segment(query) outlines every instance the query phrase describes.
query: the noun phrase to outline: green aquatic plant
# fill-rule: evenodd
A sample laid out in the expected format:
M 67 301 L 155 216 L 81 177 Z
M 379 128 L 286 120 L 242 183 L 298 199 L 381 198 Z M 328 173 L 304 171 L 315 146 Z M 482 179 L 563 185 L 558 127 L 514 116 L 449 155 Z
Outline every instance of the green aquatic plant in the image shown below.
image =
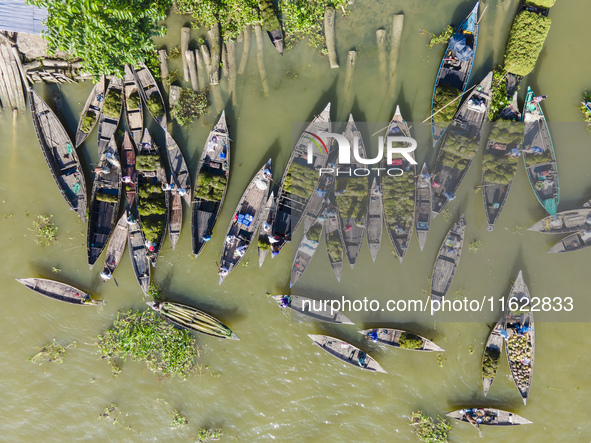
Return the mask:
M 161 287 L 153 283 L 150 283 L 148 289 L 147 293 L 147 297 L 152 299 L 155 301 L 161 301 L 162 291 Z
M 170 71 L 168 76 L 165 81 L 166 86 L 168 86 L 169 87 L 179 79 L 179 71 L 177 70 L 172 70 L 174 71 Z
M 321 231 L 322 233 L 322 224 L 318 223 L 314 223 L 310 228 L 306 234 L 307 238 L 312 241 L 319 242 Z
M 453 35 L 455 31 L 452 26 L 448 25 L 439 35 L 432 34 L 428 45 L 430 49 L 437 45 L 442 44 L 447 44 L 449 40 Z
M 82 123 L 80 127 L 80 129 L 83 133 L 87 134 L 90 132 L 94 125 L 97 119 L 97 115 L 95 111 L 89 109 L 84 115 L 82 119 Z
M 223 432 L 221 428 L 210 429 L 206 428 L 203 428 L 198 431 L 196 438 L 198 443 L 204 443 L 208 441 L 216 440 L 220 440 L 223 436 Z
M 400 348 L 414 350 L 423 348 L 423 340 L 418 336 L 414 334 L 406 332 L 402 332 L 399 339 L 399 344 Z
M 512 103 L 512 97 L 507 97 L 507 92 L 505 74 L 501 67 L 498 66 L 494 69 L 491 92 L 491 99 L 488 116 L 489 120 L 494 122 L 498 119 L 501 112 Z
M 176 59 L 180 56 L 181 50 L 180 46 L 175 46 L 170 49 L 167 55 L 167 59 L 172 60 Z
M 387 176 L 383 178 L 382 183 L 384 197 L 383 202 L 386 225 L 390 231 L 398 230 L 407 232 L 411 229 L 414 217 L 415 199 L 416 186 L 413 174 L 409 171 L 400 176 L 394 177 Z
M 550 8 L 555 4 L 556 0 L 526 0 L 525 4 L 527 5 L 531 5 L 546 9 Z
M 140 98 L 139 94 L 137 90 L 134 90 L 127 98 L 126 102 L 127 106 L 130 110 L 137 109 L 140 107 Z
M 38 353 L 31 357 L 30 357 L 29 361 L 33 363 L 41 365 L 46 362 L 54 362 L 59 364 L 63 363 L 63 360 L 67 352 L 70 347 L 76 347 L 76 342 L 73 342 L 66 346 L 65 347 L 59 344 L 53 339 L 52 343 L 45 345 L 41 347 L 37 347 Z
M 502 121 L 498 121 L 492 125 L 492 127 L 489 139 L 493 140 L 496 142 L 508 145 L 517 145 L 523 143 L 524 133 L 524 122 Z
M 164 219 L 167 211 L 164 191 L 159 184 L 141 184 L 138 189 L 139 204 L 138 205 L 138 212 L 141 218 L 141 226 L 145 239 L 152 243 L 157 243 L 162 236 L 165 226 Z M 159 156 L 137 156 L 140 157 L 151 157 L 159 160 Z
M 194 197 L 209 201 L 221 201 L 227 182 L 226 176 L 220 175 L 216 175 L 210 174 L 202 170 L 197 177 Z
M 486 349 L 483 358 L 482 376 L 485 378 L 495 378 L 497 370 L 500 360 L 500 350 L 496 348 L 489 348 L 491 349 Z
M 263 29 L 269 32 L 280 28 L 281 27 L 275 6 L 273 0 L 258 0 L 258 4 L 261 14 L 263 22 Z
M 110 89 L 107 94 L 104 102 L 102 111 L 107 117 L 115 119 L 119 118 L 121 113 L 122 99 L 122 95 L 120 90 Z
M 338 262 L 342 260 L 343 256 L 343 248 L 341 242 L 340 237 L 338 232 L 335 231 L 330 233 L 327 239 L 327 248 L 328 254 L 332 262 Z
M 308 167 L 295 161 L 291 165 L 285 179 L 283 188 L 284 192 L 291 193 L 303 198 L 307 198 L 311 195 L 319 180 L 318 172 L 312 167 Z
M 34 230 L 36 233 L 36 243 L 42 246 L 48 246 L 58 241 L 57 235 L 58 227 L 50 221 L 53 215 L 47 216 L 39 215 L 33 222 Z
M 188 423 L 188 421 L 186 417 L 178 410 L 173 410 L 170 415 L 171 415 L 171 428 L 173 429 L 177 429 L 185 427 Z
M 368 184 L 367 177 L 352 177 L 342 176 L 337 178 L 336 189 L 337 189 L 336 198 L 337 207 L 342 218 L 352 218 L 359 221 L 363 220 L 366 215 L 368 200 Z
M 61 270 L 59 267 L 58 267 L 52 267 L 52 272 L 56 274 L 62 271 Z
M 436 86 L 433 102 L 433 121 L 441 126 L 447 126 L 444 124 L 449 124 L 453 119 L 462 99 L 458 98 L 463 92 L 452 86 L 443 83 Z
M 97 201 L 109 203 L 117 203 L 119 200 L 119 195 L 105 192 L 101 191 L 96 192 L 95 196 Z
M 475 253 L 479 252 L 481 248 L 482 244 L 482 243 L 480 240 L 476 239 L 469 244 L 469 251 Z
M 268 239 L 268 237 L 263 237 L 258 239 L 258 249 L 260 249 L 262 251 L 268 251 L 271 249 L 271 245 Z
M 165 113 L 164 105 L 159 94 L 154 93 L 148 97 L 147 102 L 147 106 L 152 115 L 156 118 L 162 118 Z
M 411 413 L 409 425 L 412 427 L 412 431 L 422 443 L 448 443 L 447 439 L 452 428 L 453 427 L 438 415 L 437 422 L 420 410 L 418 410 Z
M 209 103 L 207 95 L 207 90 L 198 93 L 190 89 L 185 88 L 180 91 L 179 99 L 171 111 L 171 117 L 177 120 L 180 125 L 185 128 L 189 125 L 196 119 L 198 119 L 206 113 Z
M 504 185 L 508 185 L 514 178 L 517 170 L 517 166 L 519 157 L 514 157 L 506 155 L 485 154 L 483 158 L 483 165 L 482 163 L 484 181 L 487 183 Z
M 583 115 L 584 120 L 587 124 L 586 128 L 588 132 L 591 132 L 591 111 L 586 105 L 587 103 L 591 103 L 591 93 L 586 91 L 585 91 L 583 95 L 583 101 L 579 107 L 580 110 Z
M 551 25 L 551 19 L 533 12 L 526 11 L 522 11 L 514 19 L 510 32 L 505 52 L 504 69 L 511 73 L 522 77 L 528 75 L 534 68 L 545 41 Z
M 552 153 L 549 149 L 540 154 L 525 154 L 525 163 L 529 166 L 535 166 L 541 164 L 553 162 L 554 160 Z
M 141 154 L 136 155 L 136 169 L 139 171 L 156 171 L 161 168 L 162 168 L 162 164 L 161 157 L 158 155 L 147 154 L 149 155 Z

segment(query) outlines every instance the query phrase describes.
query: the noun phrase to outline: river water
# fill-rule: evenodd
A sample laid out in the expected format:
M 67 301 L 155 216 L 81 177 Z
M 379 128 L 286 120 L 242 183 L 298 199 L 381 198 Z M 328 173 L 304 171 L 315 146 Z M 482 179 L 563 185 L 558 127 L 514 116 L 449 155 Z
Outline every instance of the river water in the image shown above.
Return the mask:
M 99 263 L 91 273 L 86 265 L 85 227 L 59 195 L 38 146 L 29 114 L 20 115 L 14 124 L 10 112 L 0 113 L 0 132 L 4 141 L 0 150 L 0 249 L 3 320 L 0 326 L 1 441 L 80 440 L 101 441 L 194 441 L 199 427 L 222 427 L 228 439 L 247 441 L 342 441 L 353 442 L 416 441 L 407 424 L 410 411 L 421 409 L 433 416 L 467 406 L 488 406 L 511 410 L 535 423 L 512 429 L 483 429 L 484 441 L 468 424 L 455 425 L 450 442 L 491 441 L 590 442 L 591 428 L 586 411 L 591 407 L 588 340 L 585 261 L 589 251 L 553 256 L 543 252 L 559 239 L 528 232 L 526 228 L 544 216 L 520 164 L 510 197 L 494 231 L 487 233 L 481 195 L 473 189 L 480 181 L 480 155 L 475 161 L 447 217 L 434 220 L 424 252 L 420 252 L 415 237 L 402 266 L 394 256 L 386 235 L 374 265 L 365 243 L 354 270 L 345 265 L 341 282 L 337 286 L 322 243 L 313 264 L 293 291 L 316 298 L 425 299 L 434 259 L 443 237 L 459 214 L 465 212 L 468 225 L 466 241 L 481 240 L 477 254 L 466 250 L 449 295 L 473 299 L 505 297 L 520 268 L 533 296 L 573 296 L 576 310 L 568 314 L 541 313 L 538 317 L 535 369 L 530 399 L 525 407 L 511 381 L 506 360 L 501 363 L 497 379 L 486 399 L 481 392 L 480 371 L 483 344 L 500 311 L 476 318 L 456 316 L 454 322 L 436 322 L 408 313 L 345 312 L 360 328 L 375 325 L 398 326 L 431 338 L 447 351 L 439 358 L 366 344 L 353 326 L 339 327 L 291 321 L 265 293 L 287 293 L 292 255 L 284 252 L 258 269 L 255 248 L 244 258 L 248 266 L 237 268 L 220 287 L 215 270 L 226 227 L 244 188 L 263 162 L 272 157 L 276 180 L 280 178 L 292 148 L 292 123 L 307 121 L 331 100 L 333 121 L 345 121 L 349 112 L 379 130 L 398 104 L 419 143 L 417 159 L 432 166 L 437 152 L 429 147 L 429 128 L 419 123 L 428 116 L 433 83 L 442 53 L 442 46 L 429 50 L 422 29 L 437 33 L 449 23 L 459 24 L 474 5 L 470 1 L 404 0 L 381 2 L 356 0 L 348 18 L 336 17 L 337 43 L 341 70 L 330 70 L 328 62 L 301 44 L 281 58 L 266 39 L 264 53 L 270 93 L 264 97 L 256 62 L 254 38 L 246 73 L 238 78 L 237 107 L 225 107 L 231 131 L 233 163 L 228 196 L 212 241 L 198 259 L 191 258 L 190 215 L 186 210 L 180 243 L 173 253 L 167 239 L 153 277 L 169 299 L 192 304 L 220 318 L 242 338 L 240 342 L 228 342 L 198 335 L 203 373 L 184 382 L 157 379 L 142 363 L 127 361 L 119 378 L 113 378 L 108 363 L 96 357 L 95 337 L 111 325 L 118 310 L 146 307 L 126 253 L 115 275 L 118 283 L 101 284 Z M 590 87 L 587 26 L 591 18 L 590 4 L 561 0 L 551 9 L 552 28 L 536 69 L 523 83 L 550 97 L 542 103 L 552 131 L 560 172 L 561 210 L 573 208 L 589 198 L 590 135 L 586 133 L 576 106 L 584 89 Z M 491 1 L 481 23 L 479 43 L 471 84 L 478 82 L 502 57 L 507 31 L 518 4 L 517 0 Z M 65 305 L 37 296 L 13 280 L 19 277 L 57 278 L 108 301 L 98 309 Z M 343 364 L 312 345 L 308 333 L 332 334 L 370 351 L 389 374 L 369 374 Z M 403 12 L 405 18 L 395 91 L 389 95 L 378 68 L 375 30 L 382 26 L 390 31 L 393 14 Z M 183 150 L 193 177 L 205 139 L 221 110 L 212 105 L 210 113 L 186 131 L 174 125 L 173 134 Z M 71 135 L 92 84 L 62 86 L 62 116 Z M 77 341 L 62 364 L 33 365 L 28 360 L 36 348 L 55 339 L 63 345 Z M 45 248 L 34 244 L 33 220 L 38 214 L 51 214 L 58 228 L 59 243 Z M 168 19 L 169 35 L 161 40 L 171 47 L 180 44 L 180 28 L 189 18 L 175 16 Z M 125 426 L 115 426 L 96 418 L 113 401 L 119 406 Z M 345 91 L 345 59 L 348 49 L 358 50 L 352 86 Z M 95 131 L 81 149 L 84 161 L 93 168 L 97 160 Z M 190 422 L 186 428 L 171 431 L 169 410 L 180 409 Z M 155 138 L 162 143 L 164 134 L 150 121 Z M 36 86 L 48 99 L 56 88 Z M 176 59 L 170 68 L 183 70 Z M 227 98 L 225 80 L 220 95 Z M 193 31 L 193 46 L 200 33 Z

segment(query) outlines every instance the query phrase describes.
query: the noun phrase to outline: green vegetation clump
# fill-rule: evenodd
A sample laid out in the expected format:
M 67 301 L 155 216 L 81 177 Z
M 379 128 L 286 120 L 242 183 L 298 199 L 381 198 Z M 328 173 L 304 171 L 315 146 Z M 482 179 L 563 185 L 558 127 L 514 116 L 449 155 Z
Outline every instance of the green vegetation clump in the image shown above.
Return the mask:
M 102 358 L 111 360 L 118 359 L 126 360 L 129 356 L 134 361 L 146 362 L 149 369 L 153 372 L 163 377 L 177 377 L 185 381 L 198 366 L 197 361 L 199 351 L 196 341 L 188 330 L 181 330 L 162 318 L 156 316 L 153 311 L 129 311 L 119 313 L 112 327 L 99 335 L 96 343 Z
M 195 187 L 195 198 L 200 198 L 209 201 L 221 201 L 227 182 L 226 177 L 221 175 L 213 175 L 203 171 L 198 174 Z
M 122 99 L 122 95 L 120 90 L 110 89 L 107 94 L 105 100 L 102 111 L 106 116 L 110 118 L 115 119 L 119 118 L 121 113 Z
M 512 103 L 512 97 L 507 97 L 507 91 L 504 71 L 500 67 L 496 67 L 493 75 L 491 95 L 491 102 L 488 115 L 490 121 L 496 121 L 503 110 Z
M 207 96 L 207 91 L 203 91 L 198 93 L 190 89 L 184 88 L 181 91 L 178 101 L 171 111 L 171 117 L 177 120 L 178 123 L 185 128 L 195 120 L 199 118 L 206 113 L 207 108 L 209 104 Z
M 553 162 L 554 160 L 552 153 L 548 150 L 547 150 L 540 154 L 525 154 L 525 162 L 527 166 L 533 166 L 546 163 Z
M 167 59 L 172 60 L 173 60 L 179 57 L 180 55 L 181 50 L 180 46 L 176 46 L 171 48 L 167 55 Z
M 342 218 L 353 218 L 357 220 L 363 220 L 366 215 L 368 200 L 368 186 L 367 177 L 338 177 L 336 185 L 341 194 L 336 197 L 337 206 Z
M 383 200 L 385 219 L 388 229 L 392 231 L 399 227 L 406 231 L 410 229 L 414 218 L 415 198 L 416 189 L 414 177 L 411 172 L 406 172 L 402 175 L 397 177 L 385 176 L 382 181 L 383 191 L 384 196 Z
M 97 201 L 109 203 L 117 203 L 119 200 L 119 196 L 118 194 L 106 193 L 107 192 L 98 191 L 95 195 Z
M 160 286 L 157 285 L 153 283 L 150 283 L 148 288 L 147 297 L 152 299 L 156 301 L 161 301 L 162 290 L 161 290 Z
M 136 167 L 138 171 L 143 171 L 147 172 L 156 171 L 162 167 L 161 159 L 159 155 L 154 155 L 150 154 L 146 155 L 144 154 L 140 154 L 136 156 Z
M 517 170 L 517 165 L 518 157 L 514 157 L 503 155 L 485 154 L 483 160 L 483 177 L 485 182 L 502 185 L 508 185 L 513 179 Z
M 456 132 L 449 132 L 442 148 L 442 165 L 452 168 L 461 169 L 467 167 L 474 156 L 478 148 L 478 143 L 474 140 L 468 138 Z
M 482 374 L 484 378 L 495 378 L 497 370 L 500 360 L 500 349 L 487 349 L 484 354 L 483 361 Z
M 34 230 L 36 233 L 36 243 L 43 246 L 48 246 L 53 243 L 57 243 L 57 232 L 58 228 L 51 222 L 52 215 L 48 216 L 39 215 L 33 222 Z
M 85 114 L 82 119 L 82 123 L 80 127 L 80 129 L 83 133 L 87 134 L 90 132 L 94 125 L 97 119 L 97 115 L 95 111 L 89 109 Z
M 204 443 L 208 441 L 217 440 L 221 439 L 223 435 L 222 429 L 218 428 L 214 429 L 201 428 L 197 435 L 197 443 Z
M 319 178 L 317 171 L 312 166 L 308 167 L 297 162 L 293 162 L 290 167 L 284 183 L 283 190 L 288 193 L 294 194 L 298 196 L 306 199 L 310 197 L 318 182 Z
M 164 221 L 164 217 L 167 211 L 164 192 L 159 184 L 142 184 L 138 190 L 139 201 L 138 210 L 141 220 L 141 225 L 144 236 L 146 240 L 152 243 L 157 243 L 162 236 L 165 226 Z
M 462 99 L 458 99 L 454 102 L 449 104 L 455 99 L 463 93 L 460 90 L 446 84 L 440 84 L 436 86 L 433 103 L 433 121 L 443 126 L 451 122 L 453 119 Z
M 453 36 L 454 32 L 454 28 L 449 25 L 442 31 L 442 33 L 438 35 L 432 34 L 428 45 L 430 49 L 437 45 L 444 43 L 448 43 L 449 39 Z
M 400 348 L 405 349 L 421 349 L 423 346 L 423 341 L 421 338 L 414 334 L 406 332 L 402 332 L 399 340 L 399 344 Z
M 263 251 L 268 251 L 271 249 L 271 245 L 268 239 L 269 238 L 265 236 L 258 239 L 258 249 L 262 250 Z
M 513 74 L 520 76 L 526 76 L 533 70 L 543 46 L 551 25 L 551 20 L 547 17 L 532 12 L 524 11 L 515 16 L 510 32 L 505 54 L 504 69 Z
M 591 112 L 585 105 L 586 103 L 591 102 L 591 93 L 586 91 L 583 95 L 583 101 L 580 106 L 579 108 L 581 112 L 583 115 L 584 120 L 587 124 L 587 131 L 591 133 Z
M 147 106 L 152 115 L 156 118 L 160 118 L 164 117 L 165 111 L 163 103 L 161 98 L 159 94 L 155 93 L 148 98 L 147 102 Z
M 186 417 L 178 410 L 175 410 L 171 412 L 171 428 L 173 429 L 177 429 L 185 427 L 188 423 L 188 421 Z
M 412 428 L 412 432 L 416 435 L 421 442 L 428 443 L 448 443 L 447 439 L 452 428 L 453 427 L 440 417 L 439 416 L 436 424 L 433 419 L 421 411 L 417 410 L 411 414 L 409 424 Z
M 340 237 L 338 232 L 334 231 L 328 235 L 327 242 L 327 248 L 328 254 L 332 262 L 338 262 L 342 260 L 343 254 L 343 248 L 341 242 Z
M 41 347 L 37 347 L 38 353 L 33 356 L 28 360 L 34 363 L 39 363 L 41 365 L 46 362 L 54 362 L 59 364 L 63 363 L 63 358 L 65 357 L 67 350 L 71 347 L 75 347 L 77 343 L 73 342 L 65 347 L 61 345 L 56 343 L 55 339 L 53 339 L 52 343 Z
M 321 231 L 322 233 L 322 224 L 318 223 L 314 223 L 310 228 L 306 234 L 306 236 L 309 240 L 319 242 Z
M 552 7 L 555 4 L 556 0 L 527 0 L 525 5 L 530 5 L 537 6 L 541 8 L 548 9 Z
M 259 8 L 262 16 L 263 22 L 263 29 L 269 32 L 280 28 L 281 26 L 277 14 L 273 0 L 258 0 Z
M 140 98 L 139 94 L 137 90 L 135 90 L 128 96 L 126 100 L 128 109 L 132 110 L 137 109 L 140 107 Z
M 523 143 L 524 133 L 524 123 L 520 122 L 500 121 L 494 124 L 491 131 L 489 139 L 493 140 L 496 142 L 508 145 L 512 144 L 515 145 Z
M 163 232 L 165 227 L 163 219 L 157 219 L 154 217 L 143 217 L 141 225 L 142 231 L 146 240 L 152 243 L 157 243 L 162 238 Z

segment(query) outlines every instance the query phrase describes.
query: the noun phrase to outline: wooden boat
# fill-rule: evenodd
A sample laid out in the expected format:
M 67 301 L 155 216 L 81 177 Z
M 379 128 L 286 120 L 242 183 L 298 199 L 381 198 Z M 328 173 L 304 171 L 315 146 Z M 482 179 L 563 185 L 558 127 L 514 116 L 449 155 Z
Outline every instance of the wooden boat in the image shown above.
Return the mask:
M 589 208 L 576 209 L 578 210 L 563 211 L 558 213 L 553 216 L 548 216 L 531 226 L 528 230 L 546 234 L 558 234 L 571 233 L 583 230 L 591 226 L 591 209 Z
M 417 180 L 415 210 L 415 215 L 416 231 L 417 237 L 421 251 L 423 251 L 430 228 L 432 201 L 431 176 L 428 171 L 426 163 L 424 163 L 420 175 Z
M 218 272 L 220 285 L 229 274 L 239 264 L 251 245 L 254 236 L 261 222 L 261 214 L 267 201 L 268 197 L 270 182 L 272 175 L 270 168 L 271 164 L 271 158 L 267 163 L 256 173 L 244 192 L 237 206 L 227 231 L 224 242 L 220 259 L 220 267 Z
M 191 181 L 188 168 L 182 153 L 177 143 L 167 131 L 165 131 L 166 137 L 166 152 L 170 169 L 172 176 L 170 183 L 175 183 L 175 186 L 184 190 L 183 197 L 188 206 L 191 206 Z
M 311 196 L 304 216 L 304 233 L 306 233 L 325 209 L 329 196 L 333 191 L 335 183 L 335 174 L 324 170 L 320 175 L 317 187 Z M 334 171 L 336 158 L 338 151 L 335 147 L 337 143 L 330 143 L 328 161 L 326 168 Z
M 306 320 L 312 319 L 314 321 L 319 321 L 336 324 L 355 324 L 340 312 L 329 308 L 321 302 L 314 303 L 314 300 L 306 297 L 295 295 L 276 295 L 272 297 L 278 303 L 281 308 L 288 308 L 297 313 L 305 316 Z
M 125 73 L 123 81 L 124 101 L 124 107 L 127 124 L 132 137 L 137 147 L 140 144 L 142 139 L 144 126 L 143 109 L 138 85 L 137 84 L 133 70 L 129 65 L 125 65 Z
M 531 302 L 529 291 L 523 279 L 522 271 L 520 271 L 507 298 L 505 309 L 504 324 L 504 329 L 508 335 L 506 343 L 506 355 L 513 380 L 525 404 L 527 404 L 532 381 L 535 349 L 535 331 L 533 314 L 530 310 Z M 517 307 L 515 311 L 511 309 Z
M 408 249 L 412 235 L 414 220 L 416 193 L 416 185 L 415 181 L 416 167 L 400 154 L 394 154 L 392 158 L 392 164 L 387 164 L 387 158 L 383 159 L 380 166 L 388 171 L 394 170 L 390 173 L 384 172 L 382 180 L 384 212 L 387 232 L 401 264 Z M 386 131 L 386 136 L 396 136 L 411 137 L 410 130 L 406 122 L 402 117 L 399 106 L 397 106 L 395 114 Z M 414 153 L 410 154 L 414 160 Z M 403 175 L 398 175 L 401 170 Z
M 432 175 L 433 208 L 433 218 L 444 209 L 449 201 L 454 199 L 457 190 L 465 177 L 474 157 L 479 149 L 480 141 L 487 121 L 491 98 L 491 92 L 493 72 L 491 71 L 482 81 L 479 86 L 473 89 L 468 98 L 460 107 L 442 139 L 434 171 Z
M 485 346 L 482 363 L 482 379 L 484 394 L 486 396 L 495 379 L 501 354 L 503 347 L 504 337 L 500 334 L 500 330 L 503 328 L 504 318 L 502 316 L 490 333 Z
M 167 127 L 166 107 L 161 93 L 152 74 L 146 66 L 143 63 L 140 68 L 133 70 L 137 84 L 139 88 L 140 95 L 144 101 L 150 113 L 156 122 L 166 131 Z
M 339 215 L 339 224 L 343 241 L 345 254 L 352 268 L 353 268 L 361 249 L 366 230 L 368 210 L 369 190 L 367 177 L 363 177 L 340 175 L 335 186 L 336 203 Z M 366 152 L 360 133 L 355 124 L 352 115 L 350 115 L 343 135 L 349 142 L 352 151 L 354 144 L 354 137 L 358 139 L 359 156 L 366 159 Z M 351 153 L 351 162 L 347 169 L 351 170 L 365 167 L 356 161 Z
M 91 269 L 102 253 L 116 225 L 119 211 L 122 184 L 121 179 L 121 165 L 119 161 L 115 139 L 111 136 L 111 141 L 99 159 L 98 167 L 95 171 L 91 200 L 89 206 L 89 221 L 87 229 L 87 248 L 88 262 Z
M 326 335 L 316 335 L 308 334 L 315 344 L 319 346 L 328 353 L 344 362 L 356 367 L 374 372 L 387 373 L 378 363 L 378 362 L 363 351 L 349 343 L 343 341 Z
M 272 219 L 276 201 L 274 191 L 270 194 L 264 209 L 261 215 L 261 225 L 259 230 L 258 247 L 259 266 L 261 268 L 272 246 L 270 245 L 269 237 L 271 233 Z
M 172 245 L 172 249 L 174 250 L 178 241 L 179 240 L 182 226 L 183 213 L 182 208 L 182 198 L 178 192 L 173 190 L 166 193 L 169 193 L 168 218 L 169 221 L 168 226 L 169 235 Z M 171 175 L 170 183 L 172 183 L 174 179 Z
M 467 408 L 448 413 L 447 416 L 459 421 L 468 422 L 467 414 L 469 414 L 474 421 L 480 419 L 480 425 L 509 426 L 531 424 L 532 422 L 518 415 L 502 410 L 491 408 Z
M 526 171 L 533 190 L 539 202 L 550 215 L 556 215 L 560 197 L 560 189 L 556 158 L 553 145 L 548 126 L 539 102 L 536 102 L 533 90 L 528 86 L 523 115 L 523 120 L 525 124 L 523 149 Z
M 127 212 L 126 210 L 120 218 L 112 234 L 106 249 L 104 267 L 100 275 L 104 283 L 112 278 L 113 274 L 120 262 L 124 252 L 127 241 L 128 233 Z
M 39 278 L 25 278 L 23 279 L 15 279 L 20 283 L 32 290 L 44 296 L 68 303 L 83 305 L 99 305 L 105 301 L 91 299 L 90 295 L 72 286 L 52 280 Z
M 58 188 L 69 205 L 80 217 L 86 224 L 87 195 L 84 176 L 80 162 L 72 143 L 71 139 L 56 115 L 34 90 L 30 89 L 29 93 L 32 118 L 39 143 L 50 171 Z
M 124 137 L 121 149 L 121 163 L 122 175 L 124 179 L 124 189 L 127 202 L 129 207 L 133 206 L 136 197 L 137 189 L 136 153 L 135 149 L 129 136 L 129 132 L 125 131 Z
M 161 154 L 158 147 L 153 141 L 147 129 L 145 130 L 136 160 L 136 166 L 138 178 L 138 210 L 140 223 L 146 243 L 147 251 L 151 264 L 155 266 L 166 232 L 168 224 L 168 216 L 170 201 L 170 194 L 162 189 L 163 184 L 167 188 L 166 177 Z
M 95 84 L 89 96 L 81 113 L 76 133 L 75 144 L 76 149 L 82 144 L 94 128 L 100 117 L 104 103 L 106 82 L 105 78 L 103 75 L 97 84 Z M 88 123 L 85 123 L 85 117 L 89 118 Z M 86 126 L 84 129 L 82 125 Z
M 99 158 L 104 152 L 111 139 L 115 134 L 119 124 L 123 107 L 123 84 L 121 79 L 113 75 L 110 80 L 105 96 L 105 103 L 109 103 L 108 102 L 112 96 L 114 100 L 119 101 L 118 109 L 113 115 L 107 115 L 108 110 L 103 107 L 103 111 L 100 116 L 98 124 L 98 154 Z
M 450 287 L 458 267 L 461 256 L 464 238 L 466 224 L 463 213 L 459 220 L 452 227 L 446 236 L 440 248 L 434 267 L 431 280 L 431 300 L 441 302 L 447 293 Z
M 318 247 L 324 224 L 326 217 L 319 216 L 316 221 L 304 235 L 299 245 L 295 255 L 291 270 L 290 287 L 291 289 L 304 273 L 308 267 Z
M 585 230 L 574 233 L 566 237 L 551 247 L 547 252 L 550 253 L 558 253 L 569 252 L 584 249 L 591 246 L 591 230 L 585 228 Z
M 267 31 L 267 33 L 276 50 L 277 50 L 280 55 L 283 55 L 283 36 L 282 29 L 281 27 L 279 28 L 271 31 Z
M 144 294 L 147 295 L 150 282 L 150 261 L 148 255 L 148 251 L 146 246 L 143 232 L 141 227 L 135 204 L 130 210 L 128 217 L 128 239 L 131 262 L 137 280 Z
M 224 112 L 222 112 L 219 120 L 209 135 L 204 147 L 198 167 L 192 209 L 192 252 L 198 257 L 207 241 L 203 238 L 210 239 L 224 202 L 227 190 L 230 167 L 230 140 Z M 211 186 L 210 182 L 215 182 L 217 187 Z M 219 195 L 221 190 L 221 198 Z
M 338 282 L 340 281 L 343 265 L 343 257 L 344 253 L 343 240 L 338 217 L 338 210 L 335 205 L 329 204 L 327 208 L 327 219 L 325 223 L 325 240 L 327 247 L 327 251 L 330 263 Z
M 151 308 L 158 312 L 168 320 L 177 325 L 197 332 L 219 338 L 235 340 L 239 340 L 239 337 L 228 327 L 212 316 L 193 307 L 178 303 L 172 302 L 155 302 L 146 302 Z
M 479 3 L 478 1 L 470 13 L 457 29 L 455 33 L 451 38 L 446 49 L 438 71 L 433 92 L 431 110 L 431 119 L 433 142 L 434 147 L 447 129 L 448 122 L 438 122 L 438 116 L 432 116 L 435 112 L 436 93 L 438 88 L 445 88 L 450 91 L 451 95 L 460 95 L 465 92 L 470 76 L 476 52 L 478 39 L 478 15 Z M 458 108 L 462 98 L 458 98 L 455 102 L 448 106 Z M 458 52 L 459 47 L 469 48 L 463 49 Z
M 501 127 L 502 123 L 493 124 L 493 130 L 487 142 L 482 161 L 482 198 L 484 202 L 484 210 L 488 224 L 487 231 L 492 231 L 495 223 L 499 218 L 507 200 L 517 169 L 517 156 L 511 154 L 511 150 L 519 151 L 523 137 L 511 140 L 501 139 L 499 135 L 508 132 L 507 126 L 521 126 L 521 123 L 508 123 L 522 120 L 517 103 L 517 92 L 515 92 L 511 104 L 501 111 L 500 120 L 507 122 Z M 523 134 L 522 128 L 518 127 L 519 131 Z M 498 134 L 494 135 L 498 126 Z
M 357 331 L 362 334 L 363 334 L 368 341 L 384 344 L 398 348 L 415 351 L 432 352 L 442 352 L 446 351 L 431 341 L 423 337 L 400 329 L 377 328 Z
M 380 188 L 381 178 L 379 177 L 374 177 L 370 189 L 370 193 L 368 207 L 368 217 L 367 228 L 368 246 L 374 263 L 381 244 L 383 225 L 383 196 Z
M 293 149 L 282 179 L 278 193 L 276 207 L 273 218 L 272 234 L 278 242 L 274 246 L 275 251 L 280 251 L 287 242 L 291 241 L 292 232 L 296 231 L 303 216 L 306 212 L 309 201 L 318 184 L 318 170 L 324 167 L 327 161 L 328 149 L 323 141 L 318 142 L 318 132 L 331 132 L 330 113 L 330 102 L 320 114 L 316 116 L 302 133 Z M 308 146 L 323 146 L 318 149 L 312 149 L 312 164 L 308 164 L 307 158 Z

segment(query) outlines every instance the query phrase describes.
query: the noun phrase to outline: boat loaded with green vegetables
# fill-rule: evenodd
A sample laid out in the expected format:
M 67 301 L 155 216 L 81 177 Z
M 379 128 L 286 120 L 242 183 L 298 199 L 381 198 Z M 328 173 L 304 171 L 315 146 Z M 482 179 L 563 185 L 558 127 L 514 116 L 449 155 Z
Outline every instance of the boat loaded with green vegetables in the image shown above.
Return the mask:
M 368 341 L 385 344 L 397 348 L 415 351 L 432 352 L 442 352 L 446 351 L 431 341 L 423 337 L 400 329 L 380 328 L 361 330 L 359 331 Z
M 146 105 L 150 113 L 157 123 L 165 130 L 167 124 L 166 109 L 162 95 L 150 70 L 143 64 L 138 68 L 134 69 L 134 73 L 140 94 Z
M 84 142 L 95 126 L 98 121 L 102 111 L 105 97 L 106 78 L 102 75 L 99 82 L 95 84 L 86 102 L 81 114 L 76 133 L 76 138 L 75 145 L 76 149 Z
M 104 152 L 111 139 L 115 134 L 120 122 L 123 105 L 123 83 L 121 79 L 112 75 L 107 89 L 102 110 L 98 124 L 98 154 L 99 158 Z
M 484 395 L 486 396 L 495 379 L 503 347 L 504 337 L 500 334 L 500 330 L 503 329 L 504 317 L 500 319 L 490 333 L 485 346 L 482 363 L 482 379 Z

